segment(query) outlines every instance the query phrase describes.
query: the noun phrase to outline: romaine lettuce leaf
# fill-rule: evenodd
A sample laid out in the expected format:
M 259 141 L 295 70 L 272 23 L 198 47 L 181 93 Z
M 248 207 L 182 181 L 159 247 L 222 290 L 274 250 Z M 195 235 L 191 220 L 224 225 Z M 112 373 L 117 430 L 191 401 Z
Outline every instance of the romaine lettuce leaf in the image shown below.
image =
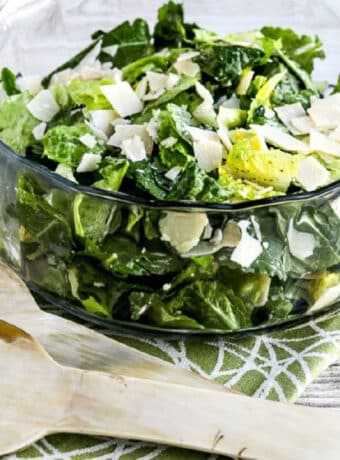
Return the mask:
M 312 73 L 314 66 L 314 59 L 325 59 L 325 54 L 322 48 L 322 43 L 318 36 L 312 37 L 305 35 L 297 35 L 292 29 L 268 26 L 262 28 L 261 31 L 264 36 L 276 40 L 280 40 L 282 44 L 282 49 L 287 55 L 290 58 L 297 62 L 301 68 L 305 70 L 310 74 Z
M 123 158 L 110 157 L 106 157 L 102 162 L 97 174 L 101 175 L 101 179 L 97 180 L 93 185 L 93 187 L 111 191 L 118 191 L 128 170 L 129 166 L 129 161 Z
M 0 107 L 0 139 L 9 146 L 16 152 L 20 154 L 24 154 L 27 147 L 35 142 L 32 131 L 40 122 L 27 110 L 27 105 L 32 99 L 34 97 L 27 92 L 23 92 L 23 93 L 10 96 L 4 100 Z
M 168 327 L 180 327 L 175 320 L 177 315 L 181 316 L 186 315 L 181 320 L 190 318 L 205 328 L 232 330 L 242 327 L 247 327 L 251 325 L 250 315 L 250 311 L 241 299 L 234 294 L 232 290 L 226 288 L 224 284 L 217 281 L 196 281 L 182 288 L 177 291 L 175 296 L 167 299 L 165 295 L 141 293 L 134 293 L 130 294 L 130 300 L 132 307 L 132 311 L 133 319 L 139 319 L 144 314 L 146 319 L 154 324 L 159 325 L 165 324 L 160 321 L 164 311 L 170 315 L 171 321 L 167 323 Z
M 85 105 L 88 111 L 94 110 L 107 109 L 112 109 L 111 105 L 102 92 L 100 86 L 113 84 L 112 80 L 107 78 L 100 80 L 89 80 L 89 81 L 73 79 L 67 87 L 67 91 L 71 99 L 75 105 Z
M 67 126 L 59 125 L 49 130 L 44 137 L 42 141 L 44 147 L 43 156 L 48 158 L 56 162 L 72 167 L 77 167 L 80 162 L 83 155 L 89 151 L 89 148 L 81 142 L 80 137 L 87 134 L 93 135 L 92 131 L 86 124 L 77 124 L 79 125 Z M 91 149 L 91 152 L 97 154 L 102 154 L 104 151 L 104 147 L 98 143 L 95 147 Z

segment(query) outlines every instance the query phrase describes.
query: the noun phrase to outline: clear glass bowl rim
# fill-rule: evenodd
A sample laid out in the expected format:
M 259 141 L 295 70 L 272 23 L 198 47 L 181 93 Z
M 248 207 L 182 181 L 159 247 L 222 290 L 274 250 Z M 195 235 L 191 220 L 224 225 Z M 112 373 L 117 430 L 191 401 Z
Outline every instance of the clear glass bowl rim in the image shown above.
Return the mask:
M 298 193 L 247 201 L 238 203 L 211 203 L 198 201 L 184 200 L 169 201 L 145 198 L 117 191 L 108 191 L 89 186 L 85 186 L 77 184 L 65 178 L 54 172 L 45 166 L 18 154 L 6 144 L 0 140 L 0 151 L 10 159 L 18 162 L 40 175 L 45 176 L 53 182 L 57 183 L 63 188 L 75 193 L 81 193 L 105 200 L 118 202 L 130 205 L 137 205 L 147 209 L 176 210 L 191 211 L 189 210 L 201 211 L 234 212 L 256 208 L 289 203 L 293 202 L 308 201 L 324 197 L 340 189 L 340 180 L 334 182 L 317 190 L 309 192 L 298 192 Z

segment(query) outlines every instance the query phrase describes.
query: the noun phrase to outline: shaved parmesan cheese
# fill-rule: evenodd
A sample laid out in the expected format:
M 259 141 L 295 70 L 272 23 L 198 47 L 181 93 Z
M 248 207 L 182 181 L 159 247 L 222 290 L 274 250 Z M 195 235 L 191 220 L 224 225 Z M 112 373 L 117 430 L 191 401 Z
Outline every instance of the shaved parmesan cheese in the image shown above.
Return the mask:
M 294 227 L 293 221 L 290 220 L 288 229 L 287 238 L 288 242 L 289 250 L 293 256 L 301 260 L 304 260 L 312 255 L 314 251 L 316 243 L 314 235 L 310 233 L 297 231 Z
M 81 143 L 90 149 L 93 149 L 97 143 L 97 141 L 95 137 L 93 135 L 89 134 L 86 134 L 81 136 L 80 135 L 79 139 Z
M 156 121 L 151 119 L 146 125 L 146 129 L 151 138 L 155 141 L 157 140 L 158 136 L 158 131 L 160 127 L 160 124 Z
M 120 82 L 113 85 L 105 85 L 101 86 L 101 90 L 106 98 L 110 103 L 115 111 L 123 118 L 132 115 L 141 111 L 143 107 L 142 102 L 133 90 L 131 86 L 128 82 Z
M 182 74 L 193 77 L 198 73 L 199 73 L 200 69 L 199 65 L 196 63 L 192 62 L 192 59 L 200 54 L 199 52 L 188 52 L 180 55 L 174 65 L 174 67 L 179 74 Z
M 215 127 L 216 125 L 216 115 L 213 104 L 214 103 L 213 98 L 210 92 L 200 83 L 196 82 L 195 86 L 197 94 L 203 99 L 203 102 L 197 106 L 193 112 L 193 116 L 199 121 L 204 124 L 206 124 Z
M 228 151 L 232 149 L 232 144 L 229 135 L 229 131 L 225 123 L 225 116 L 224 118 L 225 112 L 225 108 L 221 106 L 220 106 L 218 115 L 217 116 L 217 122 L 218 128 L 217 133 L 222 142 Z
M 146 72 L 146 77 L 148 81 L 151 91 L 154 92 L 161 90 L 163 90 L 164 91 L 167 85 L 168 77 L 166 74 L 159 73 L 151 71 L 147 71 L 149 72 Z
M 42 90 L 27 104 L 27 108 L 32 115 L 39 120 L 46 122 L 50 121 L 60 110 L 59 106 L 56 101 L 52 94 L 49 90 Z
M 340 125 L 340 93 L 337 93 L 326 97 L 322 99 L 318 98 L 312 101 L 311 106 L 308 110 L 308 112 L 318 129 L 326 130 L 335 128 Z
M 180 173 L 182 171 L 182 167 L 178 166 L 175 166 L 169 170 L 166 174 L 165 172 L 165 177 L 169 179 L 170 180 L 174 181 Z
M 143 141 L 146 153 L 151 155 L 153 148 L 153 140 L 148 131 L 148 124 L 139 125 L 133 124 L 120 124 L 115 126 L 115 132 L 108 141 L 108 145 L 110 145 L 121 148 L 123 141 L 133 138 L 135 136 L 137 136 Z
M 177 143 L 177 139 L 174 137 L 171 136 L 162 140 L 161 145 L 166 148 L 170 148 L 176 144 Z
M 300 134 L 299 129 L 298 131 L 292 123 L 292 120 L 301 117 L 305 117 L 306 113 L 301 103 L 299 101 L 298 103 L 290 104 L 274 108 L 278 117 L 287 128 L 294 134 Z
M 217 168 L 221 164 L 223 156 L 223 147 L 221 143 L 218 135 L 214 132 L 198 128 L 190 127 L 188 130 L 193 139 L 193 143 L 194 153 L 196 158 L 199 165 L 204 171 L 209 172 Z
M 128 119 L 118 118 L 114 120 L 113 120 L 111 124 L 115 127 L 115 126 L 122 125 L 127 125 L 131 124 L 131 121 Z
M 291 120 L 291 125 L 294 129 L 296 134 L 300 135 L 307 134 L 316 129 L 316 127 L 311 117 L 307 115 L 299 117 L 298 117 Z
M 340 196 L 333 200 L 332 200 L 329 202 L 330 206 L 334 212 L 337 217 L 340 218 Z
M 335 129 L 335 130 L 330 133 L 329 138 L 335 141 L 340 143 L 340 126 Z
M 143 97 L 143 101 L 149 101 L 158 99 L 165 91 L 165 89 L 161 89 L 155 92 L 150 92 Z
M 232 221 L 229 221 L 223 231 L 222 239 L 221 243 L 221 247 L 226 247 L 235 248 L 239 243 L 241 239 L 242 234 L 240 229 L 236 222 Z
M 133 138 L 127 139 L 123 141 L 121 147 L 122 151 L 121 153 L 127 157 L 127 158 L 133 162 L 140 161 L 146 159 L 146 153 L 145 146 L 140 136 L 135 135 Z
M 209 90 L 203 86 L 200 82 L 196 82 L 195 87 L 197 93 L 203 100 L 211 103 L 212 105 L 214 102 L 213 98 Z
M 32 133 L 33 135 L 36 140 L 41 140 L 44 136 L 47 125 L 45 122 L 43 122 L 39 124 L 32 130 Z
M 250 223 L 250 222 L 246 220 L 242 220 L 237 224 L 241 232 L 241 238 L 239 242 L 233 251 L 231 255 L 231 260 L 246 268 L 250 266 L 259 256 L 263 251 L 262 245 L 259 241 L 248 234 L 247 229 Z
M 337 301 L 340 297 L 340 284 L 339 284 L 337 285 L 336 285 L 326 289 L 326 291 L 321 294 L 321 295 L 314 303 L 309 309 L 309 311 L 315 311 L 325 307 L 331 305 Z
M 340 156 L 340 143 L 337 142 L 331 139 L 327 136 L 315 130 L 310 133 L 310 149 L 313 151 L 318 151 L 332 155 L 336 156 Z
M 179 83 L 180 78 L 177 74 L 173 73 L 169 73 L 168 75 L 167 84 L 167 89 L 170 89 L 177 85 L 178 81 Z
M 256 219 L 254 215 L 251 215 L 250 218 L 251 222 L 255 232 L 256 238 L 260 241 L 262 241 L 262 236 L 260 226 Z
M 81 67 L 87 65 L 93 65 L 99 62 L 97 60 L 102 48 L 102 42 L 101 38 L 96 44 L 85 56 L 79 63 L 77 67 Z
M 85 124 L 89 127 L 96 136 L 98 138 L 103 142 L 107 142 L 108 138 L 106 134 L 100 129 L 99 129 L 90 122 L 86 120 L 85 119 Z
M 21 77 L 17 79 L 17 84 L 21 91 L 28 91 L 32 94 L 36 94 L 43 89 L 41 82 L 41 77 L 37 76 L 28 76 L 24 77 Z
M 97 169 L 102 159 L 100 154 L 94 154 L 89 152 L 84 154 L 77 168 L 77 173 L 91 172 Z
M 254 71 L 247 69 L 247 70 L 243 72 L 241 79 L 236 89 L 236 94 L 241 95 L 245 95 L 247 92 L 252 80 L 255 73 Z
M 142 100 L 143 100 L 147 92 L 148 81 L 146 77 L 143 77 L 137 85 L 135 91 L 136 95 Z
M 103 132 L 107 135 L 110 135 L 112 131 L 112 123 L 113 121 L 116 117 L 117 116 L 113 110 L 94 110 L 89 112 L 91 122 L 95 127 Z
M 278 128 L 267 125 L 262 126 L 260 125 L 254 125 L 254 128 L 256 128 L 257 132 L 262 133 L 266 141 L 270 144 L 278 148 L 291 152 L 306 152 L 310 150 L 307 144 L 286 133 L 282 130 Z
M 318 161 L 314 157 L 310 156 L 310 157 L 305 158 L 300 162 L 298 171 L 296 175 L 296 179 L 299 183 L 305 190 L 310 191 L 314 190 L 324 185 L 330 181 L 330 175 L 326 168 Z
M 160 219 L 159 226 L 162 240 L 170 243 L 180 254 L 188 252 L 198 244 L 206 226 L 208 225 L 209 221 L 205 213 L 191 213 L 167 212 L 165 216 Z

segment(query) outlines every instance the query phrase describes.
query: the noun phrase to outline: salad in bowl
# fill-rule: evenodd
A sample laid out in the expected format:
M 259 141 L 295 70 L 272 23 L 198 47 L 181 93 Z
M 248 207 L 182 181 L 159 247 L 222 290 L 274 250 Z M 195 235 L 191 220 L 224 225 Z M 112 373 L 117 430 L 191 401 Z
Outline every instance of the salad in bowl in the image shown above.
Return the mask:
M 340 81 L 332 86 L 311 79 L 315 59 L 325 58 L 320 38 L 296 34 L 293 30 L 274 27 L 238 34 L 218 34 L 184 21 L 182 5 L 170 2 L 159 8 L 158 20 L 152 32 L 144 19 L 126 22 L 109 31 L 95 31 L 88 46 L 44 78 L 16 74 L 6 66 L 0 74 L 5 95 L 0 107 L 1 205 L 1 256 L 12 264 L 32 288 L 106 320 L 165 329 L 226 332 L 252 328 L 297 317 L 335 303 L 340 296 L 340 189 Z

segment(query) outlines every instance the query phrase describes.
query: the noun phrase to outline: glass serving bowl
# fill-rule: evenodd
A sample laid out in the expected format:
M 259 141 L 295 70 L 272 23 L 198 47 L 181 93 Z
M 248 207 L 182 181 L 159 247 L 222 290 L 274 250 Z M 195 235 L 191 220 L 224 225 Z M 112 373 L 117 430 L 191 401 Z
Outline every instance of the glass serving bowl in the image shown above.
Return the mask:
M 164 202 L 136 197 L 118 192 L 108 192 L 74 184 L 44 167 L 16 154 L 0 141 L 0 254 L 41 298 L 82 319 L 109 328 L 133 328 L 171 333 L 225 333 L 263 329 L 269 326 L 281 326 L 292 321 L 300 321 L 331 308 L 338 308 L 336 301 L 340 295 L 340 286 L 336 283 L 337 267 L 340 263 L 340 240 L 339 211 L 340 181 L 317 191 L 236 204 L 211 204 L 195 202 Z M 83 46 L 92 30 L 111 28 L 122 20 L 140 15 L 150 20 L 160 2 L 143 2 L 137 14 L 132 1 L 124 2 L 88 1 L 60 2 L 49 0 L 19 1 L 4 2 L 0 15 L 0 40 L 2 63 L 23 74 L 45 74 Z M 191 284 L 190 276 L 201 279 L 203 285 L 193 284 L 191 292 L 193 316 L 199 321 L 200 308 L 213 308 L 212 319 L 204 330 L 192 328 L 189 322 L 169 316 L 164 310 L 152 313 L 151 305 L 139 306 L 140 321 L 131 321 L 129 292 L 153 291 L 171 298 L 175 285 L 183 287 Z M 238 11 L 232 9 L 222 30 L 245 30 L 268 23 L 294 27 L 303 32 L 315 32 L 315 25 L 328 26 L 327 45 L 332 50 L 332 26 L 335 38 L 338 24 L 328 9 L 320 7 L 317 17 L 313 15 L 299 28 L 296 14 L 282 15 L 278 12 L 271 17 L 255 16 L 238 17 Z M 185 225 L 195 220 L 209 222 L 211 235 L 216 235 L 213 252 L 204 231 L 197 246 L 182 258 L 170 244 L 161 239 L 159 221 L 174 218 L 179 222 L 178 235 L 183 234 Z M 231 242 L 221 247 L 221 237 L 236 238 L 243 221 L 247 227 L 243 236 L 260 241 L 261 251 L 250 267 L 242 268 L 232 260 L 233 247 Z M 104 260 L 94 251 L 84 254 L 84 241 L 87 232 L 95 231 L 88 220 L 82 238 L 76 227 L 90 208 L 95 221 L 103 220 L 103 234 L 95 234 L 98 241 L 104 241 L 111 255 Z M 234 308 L 238 308 L 234 295 L 241 297 L 244 303 L 254 306 L 252 325 L 228 313 L 228 304 L 216 305 L 217 299 L 229 298 Z M 222 24 L 219 14 L 219 2 L 213 2 L 209 15 L 202 20 L 195 14 L 194 1 L 185 3 L 191 19 L 221 31 Z M 209 299 L 210 291 L 204 294 L 205 286 L 218 280 L 215 303 Z M 78 292 L 75 279 L 83 279 L 82 292 Z M 270 313 L 265 303 L 269 288 L 271 307 Z M 335 69 L 329 66 L 329 78 L 335 80 Z M 289 300 L 289 305 L 282 301 L 283 292 Z M 300 2 L 291 2 L 298 12 Z M 325 272 L 330 270 L 332 275 L 325 279 Z M 191 308 L 186 298 L 186 310 Z M 149 313 L 141 314 L 144 307 Z

